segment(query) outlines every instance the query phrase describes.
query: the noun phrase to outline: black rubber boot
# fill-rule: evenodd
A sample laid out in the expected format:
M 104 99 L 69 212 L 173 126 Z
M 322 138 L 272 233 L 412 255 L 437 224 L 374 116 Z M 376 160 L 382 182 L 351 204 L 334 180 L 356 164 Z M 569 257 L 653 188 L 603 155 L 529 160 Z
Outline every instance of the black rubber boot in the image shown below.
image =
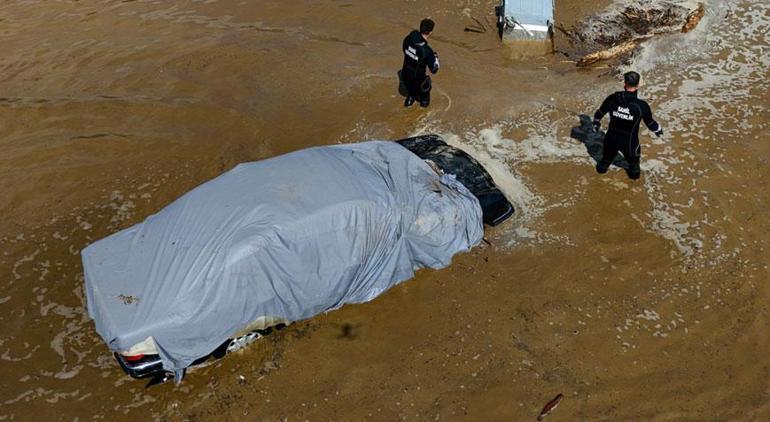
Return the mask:
M 404 107 L 409 107 L 413 105 L 415 101 L 415 98 L 411 96 L 409 96 L 405 99 L 404 103 Z
M 639 170 L 629 169 L 627 171 L 626 169 L 627 176 L 632 180 L 636 180 L 640 179 L 641 175 L 641 173 Z
M 600 163 L 599 162 L 596 166 L 596 169 L 597 173 L 602 174 L 606 173 L 608 170 L 609 166 L 605 167 Z
M 627 174 L 630 179 L 634 180 L 638 180 L 641 176 L 641 172 L 640 165 L 638 161 L 634 160 L 635 161 L 629 161 L 629 167 L 626 171 Z

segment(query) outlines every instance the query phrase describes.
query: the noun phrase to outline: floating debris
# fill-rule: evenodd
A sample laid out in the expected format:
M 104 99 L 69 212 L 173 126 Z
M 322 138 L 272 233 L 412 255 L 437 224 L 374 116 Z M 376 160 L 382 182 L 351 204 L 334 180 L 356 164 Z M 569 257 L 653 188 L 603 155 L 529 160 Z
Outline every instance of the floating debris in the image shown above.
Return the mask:
M 541 421 L 553 411 L 559 404 L 563 398 L 563 394 L 559 393 L 559 394 L 546 404 L 537 418 L 537 421 Z
M 579 28 L 571 30 L 561 27 L 557 27 L 570 41 L 577 50 L 595 50 L 589 54 L 585 54 L 575 63 L 579 67 L 587 66 L 597 62 L 615 59 L 628 59 L 642 43 L 656 36 L 691 31 L 696 27 L 705 13 L 705 7 L 703 3 L 699 3 L 696 9 L 689 9 L 679 4 L 667 1 L 643 1 L 626 7 L 620 12 L 604 14 L 594 18 L 584 24 Z
M 697 26 L 705 14 L 705 7 L 703 3 L 699 3 L 698 7 L 689 14 L 686 21 L 681 30 L 684 33 L 690 32 L 692 30 Z
M 625 42 L 619 45 L 603 50 L 583 56 L 577 61 L 576 66 L 581 67 L 587 66 L 597 62 L 611 59 L 625 55 L 633 51 L 639 44 L 642 41 L 650 38 L 652 36 L 644 36 L 646 37 L 641 37 L 632 41 Z
M 464 31 L 466 32 L 483 33 L 481 34 L 486 33 L 486 26 L 480 21 L 476 18 L 472 16 L 471 17 L 475 22 L 476 23 L 465 27 Z

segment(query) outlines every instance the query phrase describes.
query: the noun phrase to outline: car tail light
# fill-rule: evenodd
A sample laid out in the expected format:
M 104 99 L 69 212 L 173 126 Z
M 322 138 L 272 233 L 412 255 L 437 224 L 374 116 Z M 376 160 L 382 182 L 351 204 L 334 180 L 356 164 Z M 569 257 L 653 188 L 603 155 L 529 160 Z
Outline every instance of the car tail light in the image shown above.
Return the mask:
M 135 362 L 140 360 L 144 358 L 145 355 L 143 354 L 137 354 L 139 355 L 134 355 L 130 356 L 124 355 L 122 356 L 125 361 L 130 362 Z

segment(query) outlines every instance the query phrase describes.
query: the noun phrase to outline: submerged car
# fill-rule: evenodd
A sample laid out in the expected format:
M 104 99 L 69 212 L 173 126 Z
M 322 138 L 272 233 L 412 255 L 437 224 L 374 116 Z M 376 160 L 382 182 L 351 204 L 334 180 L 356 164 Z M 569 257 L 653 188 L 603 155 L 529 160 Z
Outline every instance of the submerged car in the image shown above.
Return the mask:
M 162 382 L 174 375 L 179 381 L 188 367 L 228 354 L 284 325 L 353 303 L 368 302 L 398 283 L 412 278 L 416 269 L 446 267 L 454 254 L 470 249 L 483 239 L 483 224 L 495 226 L 509 218 L 515 210 L 482 166 L 465 152 L 450 146 L 434 134 L 395 141 L 376 141 L 311 148 L 252 163 L 244 163 L 190 191 L 143 222 L 91 244 L 82 251 L 88 309 L 99 333 L 129 376 Z

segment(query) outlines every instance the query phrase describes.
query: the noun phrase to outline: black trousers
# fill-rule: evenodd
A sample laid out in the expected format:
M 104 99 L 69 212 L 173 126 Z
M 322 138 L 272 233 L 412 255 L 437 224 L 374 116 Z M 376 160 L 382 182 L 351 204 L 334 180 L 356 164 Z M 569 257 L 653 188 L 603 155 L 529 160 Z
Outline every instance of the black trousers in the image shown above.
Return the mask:
M 618 153 L 622 154 L 624 158 L 628 161 L 629 167 L 626 171 L 629 178 L 635 180 L 640 178 L 641 171 L 640 169 L 641 147 L 638 138 L 634 139 L 627 134 L 607 132 L 603 144 L 603 155 L 596 167 L 598 173 L 606 173 Z
M 430 76 L 418 77 L 411 75 L 409 71 L 402 71 L 402 77 L 405 85 L 409 93 L 409 95 L 413 97 L 418 101 L 423 104 L 430 102 L 430 94 L 432 87 L 432 82 Z

